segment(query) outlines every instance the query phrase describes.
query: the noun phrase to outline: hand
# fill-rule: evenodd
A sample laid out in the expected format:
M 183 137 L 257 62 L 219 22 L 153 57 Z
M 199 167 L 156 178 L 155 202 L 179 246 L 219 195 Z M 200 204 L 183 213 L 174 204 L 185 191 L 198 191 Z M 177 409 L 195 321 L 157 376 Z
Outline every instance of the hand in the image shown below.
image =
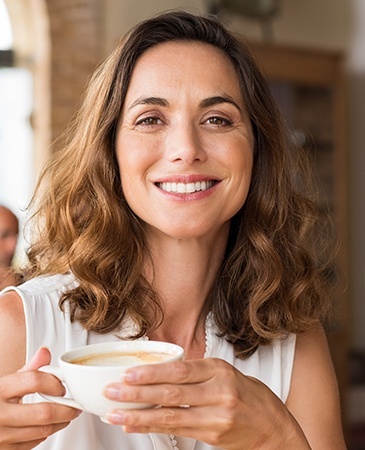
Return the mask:
M 129 370 L 124 382 L 110 385 L 105 389 L 105 394 L 108 398 L 119 401 L 144 402 L 162 405 L 161 408 L 142 410 L 118 410 L 111 412 L 108 418 L 111 423 L 122 425 L 126 432 L 147 433 L 152 432 L 179 435 L 194 438 L 214 446 L 228 450 L 257 449 L 310 449 L 301 429 L 279 398 L 266 386 L 258 380 L 245 376 L 223 360 L 210 358 L 202 360 L 181 361 L 156 365 L 147 365 Z M 179 405 L 190 405 L 183 408 Z
M 21 400 L 24 395 L 40 391 L 50 395 L 65 395 L 65 390 L 62 384 L 54 376 L 38 371 L 39 367 L 49 364 L 51 359 L 50 352 L 45 348 L 40 348 L 29 363 L 16 373 L 2 377 L 0 383 L 0 450 L 27 450 L 35 447 L 52 434 L 66 427 L 70 421 L 77 417 L 80 412 L 75 409 L 48 402 L 33 404 L 22 404 Z

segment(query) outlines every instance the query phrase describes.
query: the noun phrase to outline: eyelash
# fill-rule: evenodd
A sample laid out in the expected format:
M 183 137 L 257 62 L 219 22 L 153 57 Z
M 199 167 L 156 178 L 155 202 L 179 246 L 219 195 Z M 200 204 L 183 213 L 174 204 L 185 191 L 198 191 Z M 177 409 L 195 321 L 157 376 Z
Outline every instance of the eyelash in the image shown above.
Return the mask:
M 162 123 L 161 119 L 157 118 L 159 117 L 150 116 L 141 119 L 136 122 L 136 126 L 141 126 L 139 125 L 146 126 L 154 126 L 158 125 L 157 121 L 158 122 Z M 151 123 L 151 121 L 153 121 L 156 123 Z
M 218 116 L 212 116 L 205 120 L 206 124 L 208 121 L 210 125 L 218 126 L 219 127 L 226 126 L 230 126 L 234 123 L 232 121 L 224 117 Z M 222 122 L 218 124 L 216 123 L 212 123 L 211 121 L 217 122 L 215 121 L 219 121 Z
M 230 126 L 234 123 L 232 121 L 224 117 L 218 116 L 211 116 L 206 119 L 201 123 L 211 125 L 218 127 L 223 127 Z M 136 126 L 155 126 L 159 125 L 163 123 L 161 119 L 159 117 L 153 116 L 149 116 L 139 120 L 136 122 Z M 216 122 L 220 122 L 221 123 L 216 123 Z

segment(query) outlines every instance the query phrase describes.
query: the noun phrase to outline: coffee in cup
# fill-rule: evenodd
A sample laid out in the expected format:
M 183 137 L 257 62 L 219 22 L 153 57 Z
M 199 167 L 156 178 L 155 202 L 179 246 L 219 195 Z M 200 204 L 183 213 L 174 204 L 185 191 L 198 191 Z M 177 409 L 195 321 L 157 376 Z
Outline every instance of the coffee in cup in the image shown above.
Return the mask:
M 128 366 L 140 364 L 148 364 L 162 362 L 167 359 L 171 358 L 171 353 L 161 352 L 154 352 L 140 351 L 136 352 L 117 351 L 119 352 L 99 353 L 94 353 L 70 360 L 70 363 L 82 365 L 101 366 Z
M 51 401 L 86 411 L 98 415 L 103 421 L 107 421 L 107 414 L 114 409 L 140 409 L 156 406 L 150 404 L 126 402 L 119 402 L 108 399 L 102 394 L 107 384 L 122 382 L 124 373 L 128 368 L 146 364 L 157 364 L 179 360 L 183 358 L 184 351 L 180 346 L 166 342 L 142 340 L 134 341 L 118 341 L 88 345 L 68 351 L 59 357 L 57 366 L 43 366 L 39 370 L 52 374 L 61 380 L 65 385 L 70 396 L 62 397 L 39 394 Z

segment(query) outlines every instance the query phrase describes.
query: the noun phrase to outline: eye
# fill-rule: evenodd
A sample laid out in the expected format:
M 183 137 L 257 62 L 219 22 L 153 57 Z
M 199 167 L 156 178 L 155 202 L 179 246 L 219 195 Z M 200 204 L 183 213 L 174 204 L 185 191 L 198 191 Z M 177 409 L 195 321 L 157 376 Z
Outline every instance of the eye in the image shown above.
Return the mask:
M 231 126 L 233 122 L 230 120 L 224 117 L 218 116 L 212 116 L 208 118 L 205 123 L 209 124 L 207 125 L 212 125 L 220 127 L 227 126 Z
M 136 126 L 152 126 L 161 125 L 162 123 L 161 119 L 157 118 L 159 117 L 150 116 L 148 117 L 147 117 L 140 119 L 136 122 Z

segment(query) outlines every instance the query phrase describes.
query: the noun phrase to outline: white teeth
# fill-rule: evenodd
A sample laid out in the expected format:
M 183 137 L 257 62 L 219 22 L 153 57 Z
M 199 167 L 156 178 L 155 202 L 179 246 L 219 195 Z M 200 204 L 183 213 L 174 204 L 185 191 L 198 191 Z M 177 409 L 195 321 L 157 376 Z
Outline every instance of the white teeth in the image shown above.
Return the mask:
M 186 186 L 186 192 L 191 193 L 195 192 L 196 191 L 195 187 L 195 183 L 188 183 Z
M 157 183 L 158 187 L 165 191 L 170 192 L 182 194 L 198 192 L 199 191 L 204 191 L 212 187 L 216 183 L 213 181 L 204 181 L 200 182 L 194 182 L 186 183 L 178 182 L 180 183 L 173 182 L 169 182 Z

